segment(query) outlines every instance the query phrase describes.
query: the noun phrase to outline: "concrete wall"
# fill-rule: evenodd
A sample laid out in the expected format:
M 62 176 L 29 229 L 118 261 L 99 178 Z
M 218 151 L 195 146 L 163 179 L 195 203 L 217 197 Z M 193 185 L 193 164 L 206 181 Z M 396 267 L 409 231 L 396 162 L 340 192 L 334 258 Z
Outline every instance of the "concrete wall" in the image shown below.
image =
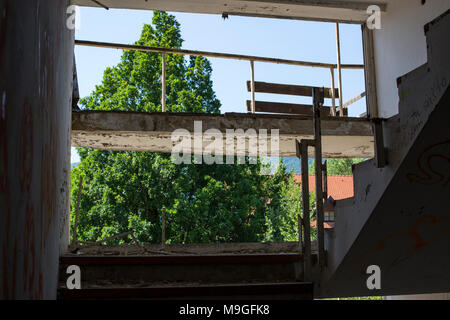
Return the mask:
M 329 256 L 331 268 L 337 266 L 329 284 L 329 294 L 336 296 L 361 296 L 374 295 L 383 296 L 450 292 L 448 271 L 450 267 L 450 212 L 442 209 L 442 199 L 448 198 L 449 190 L 448 179 L 449 171 L 445 159 L 450 159 L 450 128 L 447 121 L 450 116 L 450 73 L 448 32 L 450 28 L 450 12 L 444 14 L 427 26 L 428 64 L 411 72 L 400 79 L 398 90 L 401 94 L 399 117 L 395 117 L 384 122 L 384 134 L 389 164 L 381 170 L 366 162 L 355 167 L 355 197 L 351 200 L 356 204 L 343 206 L 338 201 L 336 205 L 335 249 Z M 381 290 L 372 291 L 367 289 L 366 282 L 368 277 L 366 271 L 369 265 L 378 265 L 381 270 Z M 346 244 L 350 235 L 354 235 L 353 226 L 358 226 L 357 236 L 344 258 L 340 261 L 342 244 Z M 370 214 L 361 229 L 358 224 L 360 215 L 365 217 Z
M 426 40 L 424 32 L 424 25 L 431 21 L 449 9 L 450 9 L 450 1 L 446 0 L 427 0 L 423 6 L 421 0 L 389 0 L 388 5 L 387 12 L 382 14 L 382 30 L 375 30 L 374 37 L 375 56 L 379 111 L 380 118 L 388 118 L 398 113 L 398 106 L 399 100 L 396 82 L 397 78 L 413 70 L 427 62 L 427 53 Z
M 60 238 L 64 234 L 67 242 L 67 210 L 70 161 L 69 157 L 73 60 L 73 32 L 66 28 L 66 10 L 70 0 L 0 0 L 0 275 L 0 299 L 52 299 L 56 297 Z

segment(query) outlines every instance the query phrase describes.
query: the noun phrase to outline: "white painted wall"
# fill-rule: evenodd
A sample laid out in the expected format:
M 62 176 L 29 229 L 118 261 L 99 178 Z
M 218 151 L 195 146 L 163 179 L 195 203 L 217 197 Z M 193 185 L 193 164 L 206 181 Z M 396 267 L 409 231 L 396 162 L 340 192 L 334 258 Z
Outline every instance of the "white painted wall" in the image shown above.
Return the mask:
M 424 25 L 431 21 L 449 9 L 450 9 L 450 0 L 426 0 L 426 4 L 422 5 L 422 0 L 390 0 L 388 3 L 387 12 L 382 14 L 382 29 L 374 32 L 375 59 L 377 74 L 377 83 L 379 112 L 379 116 L 383 118 L 387 118 L 397 114 L 399 100 L 396 82 L 397 78 L 411 71 L 427 62 L 427 55 L 426 40 L 424 30 Z

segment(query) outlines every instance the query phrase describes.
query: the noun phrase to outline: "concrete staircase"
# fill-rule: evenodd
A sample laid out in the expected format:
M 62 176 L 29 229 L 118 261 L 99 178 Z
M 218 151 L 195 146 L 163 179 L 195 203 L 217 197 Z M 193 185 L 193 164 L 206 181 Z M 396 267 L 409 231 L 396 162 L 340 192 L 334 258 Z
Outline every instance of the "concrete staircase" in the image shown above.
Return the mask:
M 432 293 L 450 291 L 450 211 L 447 206 L 450 193 L 450 92 L 449 88 L 450 74 L 448 31 L 450 27 L 450 14 L 448 12 L 425 27 L 428 47 L 428 63 L 398 79 L 398 90 L 400 99 L 399 114 L 383 122 L 383 131 L 388 163 L 384 168 L 377 168 L 373 159 L 354 166 L 354 198 L 337 202 L 335 210 L 336 216 L 336 228 L 325 235 L 328 255 L 327 270 L 318 288 L 320 296 L 332 297 Z M 377 265 L 381 268 L 382 290 L 369 291 L 365 282 L 369 276 L 366 272 L 369 265 Z
M 316 263 L 314 267 L 315 284 L 302 281 L 302 256 L 296 253 L 260 254 L 198 254 L 118 256 L 94 255 L 65 255 L 60 258 L 60 279 L 58 293 L 59 299 L 212 299 L 311 299 L 316 297 L 375 296 L 450 292 L 450 211 L 447 204 L 450 194 L 450 73 L 448 31 L 450 27 L 450 16 L 448 12 L 425 27 L 428 47 L 428 62 L 397 80 L 400 100 L 398 115 L 383 121 L 383 132 L 388 164 L 378 169 L 373 159 L 354 166 L 354 198 L 337 202 L 335 209 L 336 217 L 335 229 L 326 232 L 327 267 L 319 279 Z M 79 265 L 82 272 L 82 290 L 70 290 L 65 287 L 67 265 Z M 368 290 L 366 283 L 369 276 L 366 271 L 372 264 L 381 268 L 381 290 Z
M 202 299 L 286 299 L 301 300 L 313 298 L 313 284 L 301 282 L 301 255 L 292 253 L 282 254 L 245 254 L 161 255 L 136 255 L 132 256 L 122 255 L 109 256 L 105 255 L 67 255 L 60 257 L 60 274 L 58 294 L 58 299 Z M 67 289 L 66 284 L 67 275 L 66 270 L 69 265 L 78 265 L 81 270 L 81 289 L 71 290 Z

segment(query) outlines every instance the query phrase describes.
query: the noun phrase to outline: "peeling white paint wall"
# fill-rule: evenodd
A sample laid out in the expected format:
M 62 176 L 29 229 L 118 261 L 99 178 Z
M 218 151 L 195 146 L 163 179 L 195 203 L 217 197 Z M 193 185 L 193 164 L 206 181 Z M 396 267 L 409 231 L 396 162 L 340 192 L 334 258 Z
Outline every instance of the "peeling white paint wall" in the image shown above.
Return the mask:
M 449 9 L 450 9 L 450 0 L 427 0 L 423 6 L 421 0 L 389 0 L 388 5 L 387 12 L 383 13 L 381 22 L 382 29 L 374 32 L 375 61 L 376 65 L 379 112 L 380 117 L 387 118 L 397 114 L 399 100 L 396 82 L 397 78 L 411 71 L 427 62 L 427 53 L 426 40 L 424 30 L 425 25 Z

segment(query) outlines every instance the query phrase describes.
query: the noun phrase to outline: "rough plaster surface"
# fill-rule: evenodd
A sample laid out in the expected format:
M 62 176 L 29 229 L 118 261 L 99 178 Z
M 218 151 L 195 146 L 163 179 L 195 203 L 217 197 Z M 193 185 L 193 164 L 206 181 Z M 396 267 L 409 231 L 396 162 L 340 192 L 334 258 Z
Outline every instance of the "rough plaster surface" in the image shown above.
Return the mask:
M 66 9 L 70 1 L 66 0 L 38 1 L 14 0 L 0 0 L 0 188 L 0 299 L 52 299 L 56 297 L 60 237 L 66 234 L 70 161 L 69 157 L 71 112 L 73 47 L 73 33 L 66 28 Z
M 427 53 L 425 33 L 423 28 L 425 24 L 434 19 L 450 8 L 450 1 L 446 0 L 427 0 L 423 6 L 420 1 L 402 0 L 388 0 L 388 10 L 382 14 L 382 29 L 374 31 L 374 42 L 377 85 L 379 113 L 380 118 L 388 118 L 396 115 L 399 111 L 399 97 L 396 88 L 396 82 L 397 78 L 426 63 L 427 61 Z

